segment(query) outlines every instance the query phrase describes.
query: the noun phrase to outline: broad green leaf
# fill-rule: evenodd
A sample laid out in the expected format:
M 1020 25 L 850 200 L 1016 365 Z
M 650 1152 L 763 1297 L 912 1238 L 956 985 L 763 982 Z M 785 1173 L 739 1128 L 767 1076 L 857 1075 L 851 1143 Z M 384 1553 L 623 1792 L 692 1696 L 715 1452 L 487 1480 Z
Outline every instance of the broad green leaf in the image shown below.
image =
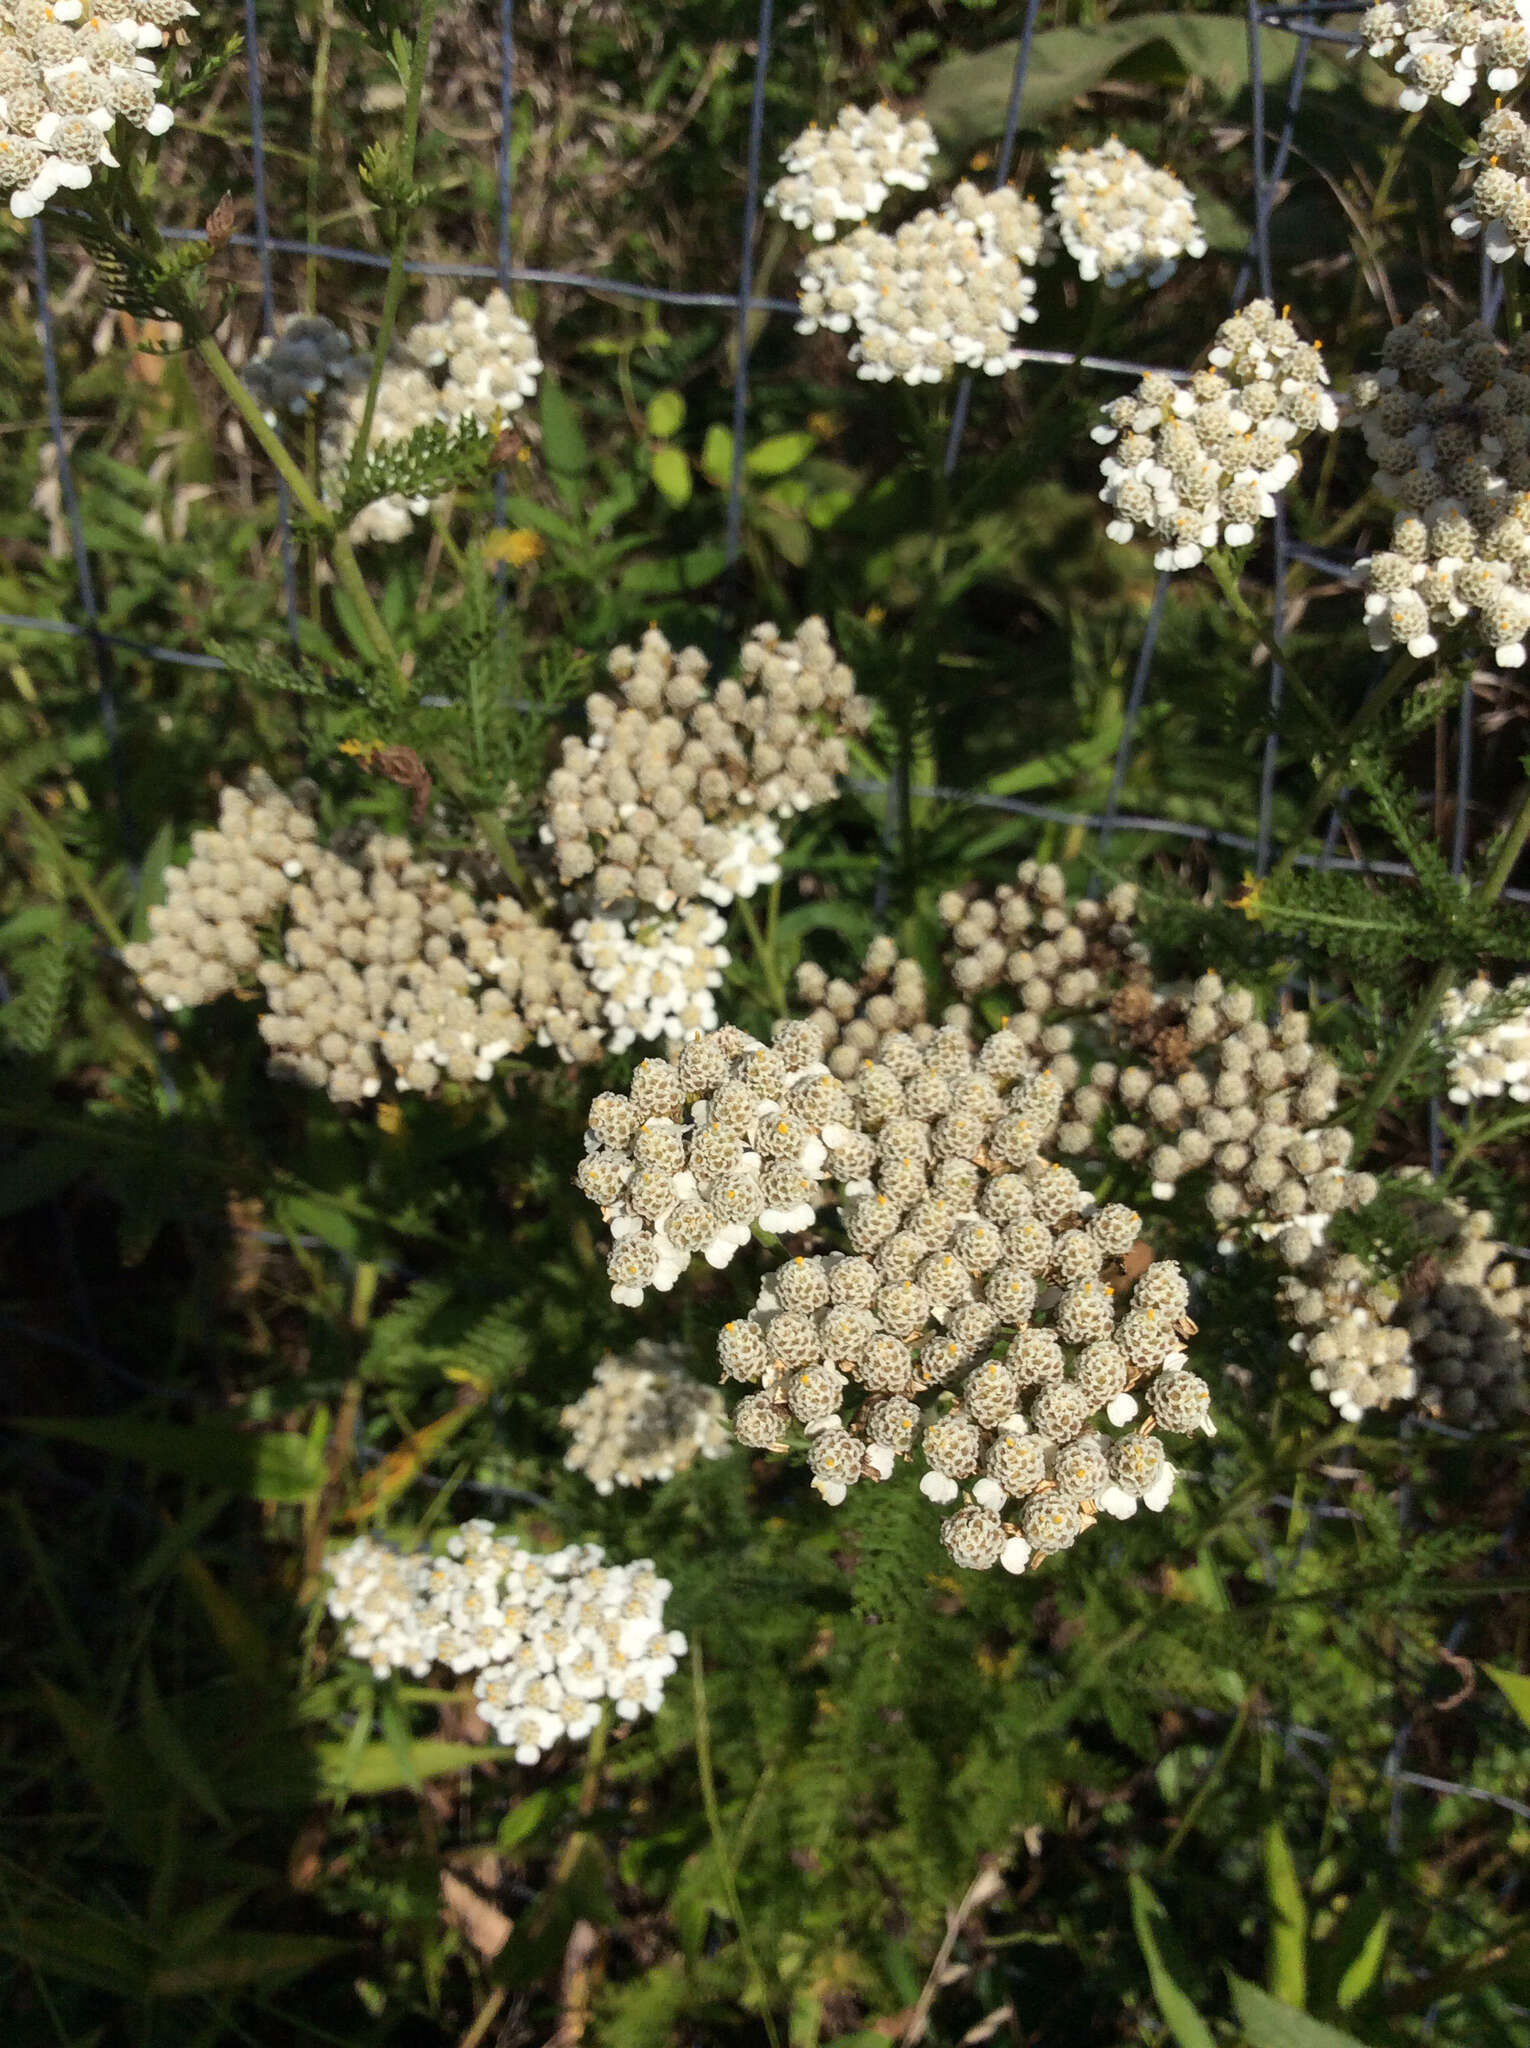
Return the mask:
M 645 417 L 649 432 L 657 439 L 668 440 L 680 431 L 686 416 L 685 402 L 679 391 L 665 390 L 655 394 L 648 404 Z
M 132 940 L 141 942 L 149 936 L 147 913 L 149 906 L 159 902 L 163 897 L 162 877 L 174 851 L 174 832 L 171 820 L 162 821 L 142 859 L 132 913 L 129 934 Z
M 296 1235 L 305 1234 L 315 1236 L 346 1256 L 356 1256 L 360 1247 L 360 1235 L 355 1219 L 345 1211 L 315 1196 L 283 1193 L 277 1203 L 279 1221 Z
M 509 1809 L 497 1832 L 496 1843 L 500 1850 L 507 1850 L 526 1840 L 536 1832 L 546 1815 L 551 1799 L 551 1789 L 543 1786 Z
M 543 455 L 547 471 L 570 510 L 577 510 L 581 499 L 581 480 L 590 468 L 590 456 L 574 409 L 552 376 L 543 376 L 539 408 Z
M 745 459 L 745 470 L 753 476 L 770 477 L 783 475 L 795 468 L 814 450 L 816 443 L 814 436 L 806 431 L 792 431 L 769 437 L 747 451 Z
M 1285 1833 L 1278 1820 L 1269 1822 L 1261 1832 L 1269 1912 L 1268 1984 L 1271 1992 L 1290 2006 L 1304 2008 L 1306 2004 L 1306 1946 L 1308 1919 L 1306 1904 Z
M 1393 1916 L 1381 1883 L 1372 1881 L 1350 1902 L 1341 1921 L 1321 1953 L 1330 1970 L 1326 1981 L 1333 1985 L 1332 2002 L 1346 2013 L 1366 1997 L 1376 1984 L 1385 1957 Z
M 1530 1728 L 1530 1675 L 1521 1674 L 1485 1664 L 1483 1668 L 1503 1693 L 1522 1721 Z
M 368 1794 L 397 1790 L 410 1785 L 409 1771 L 417 1784 L 431 1777 L 446 1775 L 513 1754 L 509 1749 L 484 1744 L 421 1739 L 409 1744 L 406 1758 L 399 1755 L 389 1741 L 370 1742 L 353 1758 L 346 1743 L 321 1744 L 317 1752 L 326 1790 L 332 1793 Z
M 728 429 L 717 423 L 707 429 L 700 458 L 700 466 L 707 479 L 718 487 L 725 487 L 730 481 L 733 457 L 733 437 Z
M 167 1709 L 160 1696 L 147 1661 L 139 1669 L 139 1729 L 145 1745 L 170 1782 L 189 1797 L 216 1825 L 226 1829 L 230 1823 L 209 1779 L 190 1748 L 185 1735 Z
M 666 445 L 653 450 L 651 472 L 654 483 L 661 495 L 672 507 L 679 509 L 689 502 L 693 491 L 693 482 L 690 462 L 684 451 L 677 447 Z
M 149 1974 L 149 1945 L 140 1927 L 79 1907 L 55 1918 L 16 1917 L 0 1922 L 0 1952 L 10 1952 L 45 1975 L 86 1984 L 121 1997 L 137 1999 L 146 1992 Z
M 1131 1915 L 1138 1942 L 1147 1967 L 1156 2003 L 1163 2018 L 1179 2048 L 1215 2048 L 1213 2035 L 1177 1979 L 1164 1949 L 1172 1944 L 1172 1933 L 1163 1907 L 1145 1878 L 1134 1872 L 1128 1879 Z
M 163 1998 L 200 1995 L 278 1977 L 302 1975 L 355 1945 L 334 1938 L 280 1933 L 234 1933 L 225 1935 L 206 1954 L 165 1964 L 152 1972 L 148 1985 L 152 1994 Z
M 629 564 L 620 578 L 620 586 L 626 594 L 641 597 L 667 596 L 698 588 L 719 576 L 727 564 L 726 550 L 720 546 L 702 547 L 663 559 L 642 559 Z
M 1229 1979 L 1235 2011 L 1249 2048 L 1367 2048 L 1357 2037 L 1318 2020 L 1276 1998 L 1229 1971 Z
M 323 1481 L 323 1466 L 304 1437 L 286 1432 L 238 1431 L 220 1423 L 180 1425 L 123 1419 L 31 1418 L 18 1421 L 15 1426 L 147 1464 L 153 1470 L 175 1473 L 235 1493 L 275 1502 L 300 1502 L 313 1498 Z
M 1021 99 L 1021 125 L 1033 126 L 1061 112 L 1130 62 L 1134 75 L 1147 68 L 1160 80 L 1198 81 L 1212 97 L 1226 104 L 1248 85 L 1248 41 L 1244 21 L 1167 13 L 1090 26 L 1050 29 L 1034 36 Z M 952 58 L 936 69 L 923 94 L 923 109 L 947 151 L 960 154 L 998 137 L 1005 123 L 1019 41 L 1010 39 L 979 54 Z M 1294 37 L 1265 29 L 1260 40 L 1266 90 L 1279 87 L 1289 75 L 1296 48 Z M 1309 65 L 1307 90 L 1332 88 L 1344 74 L 1317 58 Z

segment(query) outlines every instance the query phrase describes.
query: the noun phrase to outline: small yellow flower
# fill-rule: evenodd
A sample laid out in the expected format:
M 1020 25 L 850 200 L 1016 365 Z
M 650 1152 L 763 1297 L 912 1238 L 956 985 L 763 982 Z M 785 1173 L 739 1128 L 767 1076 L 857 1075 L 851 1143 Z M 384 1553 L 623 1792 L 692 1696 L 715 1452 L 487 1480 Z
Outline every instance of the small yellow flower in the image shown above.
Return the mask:
M 381 750 L 381 742 L 376 739 L 363 740 L 352 739 L 339 742 L 338 752 L 360 760 L 365 760 Z
M 1228 899 L 1229 907 L 1242 911 L 1251 922 L 1259 922 L 1262 914 L 1260 904 L 1264 883 L 1249 871 L 1245 871 L 1242 890 L 1239 894 Z
M 540 535 L 530 528 L 500 529 L 490 534 L 484 545 L 484 557 L 489 563 L 502 562 L 517 568 L 524 567 L 546 553 L 546 544 Z
M 990 153 L 986 151 L 979 151 L 972 156 L 969 163 L 969 168 L 974 171 L 980 172 L 989 168 L 993 160 Z
M 867 623 L 874 626 L 880 624 L 886 615 L 886 608 L 877 602 L 869 606 L 865 615 Z
M 827 440 L 833 438 L 839 430 L 839 419 L 834 413 L 826 410 L 815 410 L 807 416 L 806 424 L 807 430 L 820 440 Z
M 396 1136 L 402 1128 L 402 1113 L 399 1105 L 394 1102 L 383 1102 L 378 1104 L 376 1112 L 377 1127 L 387 1136 Z

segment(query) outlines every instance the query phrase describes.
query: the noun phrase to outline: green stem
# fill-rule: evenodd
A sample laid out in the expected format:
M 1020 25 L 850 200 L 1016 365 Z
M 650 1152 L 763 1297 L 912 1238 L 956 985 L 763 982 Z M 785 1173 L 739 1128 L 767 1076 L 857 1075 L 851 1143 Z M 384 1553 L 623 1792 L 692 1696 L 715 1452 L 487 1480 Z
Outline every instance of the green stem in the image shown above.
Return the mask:
M 1162 1870 L 1170 1863 L 1194 1824 L 1204 1804 L 1237 1747 L 1248 1721 L 1255 1694 L 1252 1686 L 1246 1693 L 1227 1735 L 1204 1775 L 1173 1834 L 1156 1861 L 1155 1870 Z
M 724 1892 L 739 1935 L 739 1942 L 771 2048 L 780 2048 L 768 1992 L 752 1943 L 738 1890 L 732 1861 L 722 1824 L 712 1765 L 708 1711 L 699 1639 L 693 1632 L 691 1639 L 692 1673 L 698 1770 L 706 1819 L 722 1877 Z
M 1258 634 L 1262 643 L 1282 668 L 1285 679 L 1309 713 L 1320 726 L 1332 729 L 1332 720 L 1317 695 L 1304 681 L 1287 648 L 1257 616 L 1242 595 L 1231 563 L 1221 550 L 1211 550 L 1205 560 L 1234 613 Z
M 778 1017 L 785 1014 L 788 1001 L 786 986 L 778 965 L 747 899 L 738 896 L 735 901 L 755 954 L 765 986 L 768 1001 Z
M 362 472 L 388 352 L 405 283 L 405 235 L 401 227 L 394 240 L 373 361 L 361 417 L 348 465 L 347 484 L 353 486 Z M 421 105 L 431 34 L 439 0 L 421 0 L 419 20 L 411 55 L 396 175 L 399 189 L 406 192 L 412 186 Z
M 1319 817 L 1332 804 L 1350 770 L 1350 750 L 1362 731 L 1384 711 L 1417 672 L 1418 660 L 1404 652 L 1399 655 L 1380 684 L 1340 732 L 1334 760 L 1324 774 L 1288 844 L 1266 879 L 1274 884 L 1291 872 L 1302 846 Z
M 278 435 L 265 420 L 259 406 L 211 335 L 203 334 L 194 343 L 195 350 L 239 414 L 246 427 L 281 476 L 303 514 L 326 534 L 334 525 L 334 516 L 320 501 L 300 467 Z
M 1432 1025 L 1440 1003 L 1456 976 L 1456 963 L 1447 959 L 1436 967 L 1400 1039 L 1376 1075 L 1360 1107 L 1353 1126 L 1356 1156 L 1362 1155 L 1395 1088 L 1412 1061 Z M 1474 899 L 1485 907 L 1495 902 L 1505 887 L 1530 833 L 1530 780 L 1526 781 L 1495 859 Z

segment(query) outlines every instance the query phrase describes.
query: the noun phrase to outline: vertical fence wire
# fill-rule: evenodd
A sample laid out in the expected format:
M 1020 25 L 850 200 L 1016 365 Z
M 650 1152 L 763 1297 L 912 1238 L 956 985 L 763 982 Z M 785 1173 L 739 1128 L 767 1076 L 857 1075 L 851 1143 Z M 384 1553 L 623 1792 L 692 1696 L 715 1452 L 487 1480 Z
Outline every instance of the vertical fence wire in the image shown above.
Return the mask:
M 1006 185 L 1012 167 L 1019 127 L 1024 87 L 1028 72 L 1032 44 L 1041 0 L 1027 0 L 995 171 L 994 190 Z M 946 477 L 953 475 L 959 459 L 976 376 L 970 371 L 960 380 L 955 397 L 944 462 Z
M 260 66 L 260 40 L 255 0 L 245 0 L 245 47 L 248 104 L 251 128 L 251 164 L 255 222 L 255 243 L 261 290 L 261 334 L 275 335 L 275 314 L 270 225 L 267 192 L 263 97 Z M 285 613 L 289 637 L 295 645 L 298 637 L 296 570 L 289 489 L 283 477 L 276 476 L 279 536 Z
M 740 271 L 734 329 L 736 350 L 732 399 L 732 438 L 726 522 L 725 559 L 730 572 L 737 566 L 742 542 L 743 489 L 751 350 L 750 325 L 753 293 L 754 249 L 763 144 L 765 87 L 770 57 L 773 22 L 773 0 L 761 0 L 757 25 L 755 63 L 751 96 L 741 240 Z

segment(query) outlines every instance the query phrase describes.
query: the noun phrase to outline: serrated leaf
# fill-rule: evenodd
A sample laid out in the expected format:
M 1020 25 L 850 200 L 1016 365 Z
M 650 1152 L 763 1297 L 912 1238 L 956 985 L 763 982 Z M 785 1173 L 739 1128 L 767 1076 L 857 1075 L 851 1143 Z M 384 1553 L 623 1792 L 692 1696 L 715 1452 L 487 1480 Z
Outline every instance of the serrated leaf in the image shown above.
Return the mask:
M 665 390 L 654 395 L 649 401 L 645 415 L 648 430 L 656 439 L 671 440 L 682 428 L 686 414 L 685 402 L 679 391 Z
M 681 509 L 690 499 L 694 488 L 690 463 L 684 451 L 674 446 L 663 446 L 652 451 L 651 472 L 654 484 L 666 502 L 676 509 Z
M 274 1502 L 303 1502 L 315 1497 L 323 1480 L 323 1465 L 306 1438 L 289 1432 L 236 1430 L 221 1424 L 176 1425 L 124 1418 L 102 1419 L 25 1418 L 17 1421 L 14 1426 L 143 1463 L 155 1470 L 198 1480 L 222 1490 Z
M 1176 1971 L 1180 1968 L 1166 1912 L 1145 1877 L 1133 1872 L 1128 1879 L 1131 1916 L 1159 2010 L 1179 2048 L 1215 2048 L 1213 2035 L 1177 1979 Z
M 1229 1971 L 1228 1975 L 1236 2014 L 1250 2048 L 1367 2048 L 1355 2036 L 1327 2024 L 1287 2004 Z
M 799 465 L 816 448 L 815 436 L 805 431 L 790 431 L 766 438 L 747 451 L 745 458 L 745 469 L 751 476 L 772 477 L 784 475 Z

